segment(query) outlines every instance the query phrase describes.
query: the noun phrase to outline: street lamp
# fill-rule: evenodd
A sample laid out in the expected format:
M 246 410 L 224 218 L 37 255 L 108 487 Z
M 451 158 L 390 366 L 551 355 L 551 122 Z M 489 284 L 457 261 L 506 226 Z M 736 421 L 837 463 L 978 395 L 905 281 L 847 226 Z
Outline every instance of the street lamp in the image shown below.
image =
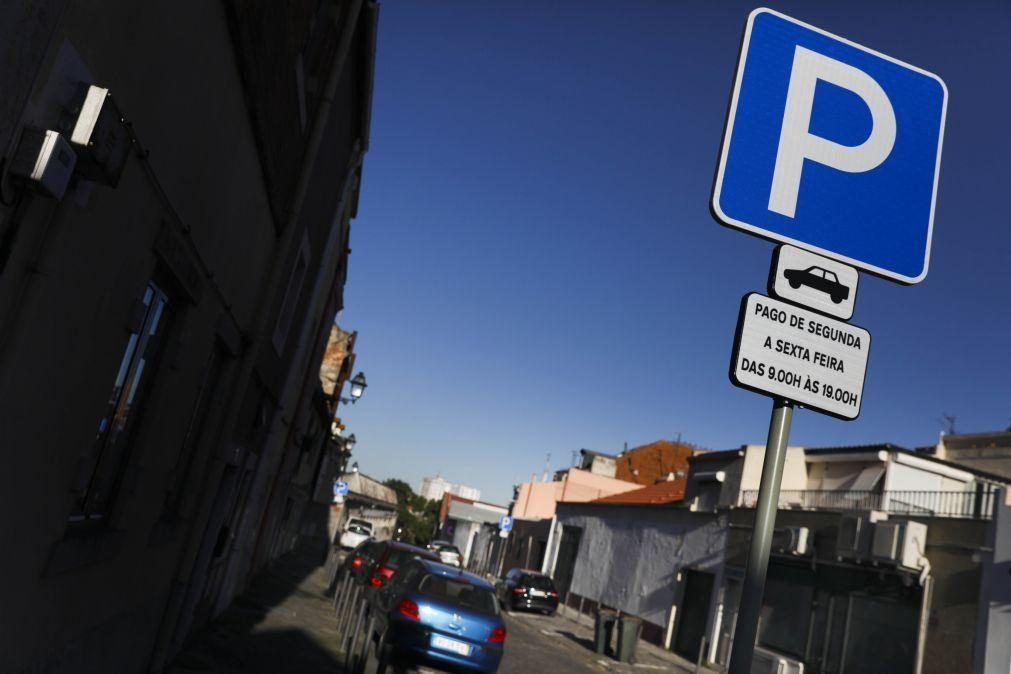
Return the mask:
M 357 462 L 357 461 L 353 463 L 351 468 L 353 473 L 358 473 L 359 471 L 359 466 Z
M 344 439 L 344 446 L 349 453 L 353 448 L 356 443 L 356 437 L 354 433 L 352 433 Z
M 367 385 L 366 379 L 363 372 L 359 372 L 350 380 L 350 398 L 345 398 L 341 397 L 340 400 L 343 404 L 354 403 L 362 396 Z

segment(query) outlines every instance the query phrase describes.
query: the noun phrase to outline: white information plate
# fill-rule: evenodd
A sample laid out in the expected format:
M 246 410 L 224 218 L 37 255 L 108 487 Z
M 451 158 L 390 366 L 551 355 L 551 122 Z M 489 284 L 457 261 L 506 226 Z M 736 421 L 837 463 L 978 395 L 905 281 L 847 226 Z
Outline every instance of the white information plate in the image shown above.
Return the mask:
M 855 268 L 790 245 L 781 245 L 777 249 L 774 257 L 769 285 L 769 292 L 779 298 L 803 305 L 844 320 L 850 319 L 853 314 L 859 274 Z
M 433 647 L 452 652 L 465 656 L 470 655 L 470 645 L 466 643 L 438 635 L 432 635 L 431 644 Z
M 782 398 L 842 419 L 853 420 L 859 415 L 871 335 L 866 330 L 757 293 L 751 293 L 744 297 L 736 334 L 730 373 L 731 381 L 736 385 L 759 393 Z

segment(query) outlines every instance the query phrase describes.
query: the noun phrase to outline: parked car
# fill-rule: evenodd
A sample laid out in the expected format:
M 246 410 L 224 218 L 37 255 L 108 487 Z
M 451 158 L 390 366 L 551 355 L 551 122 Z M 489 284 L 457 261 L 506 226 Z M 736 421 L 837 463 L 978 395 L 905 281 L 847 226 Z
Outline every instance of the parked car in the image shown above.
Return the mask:
M 375 551 L 366 570 L 369 585 L 373 588 L 382 587 L 394 574 L 401 565 L 415 558 L 439 562 L 439 558 L 435 553 L 420 547 L 404 543 L 392 541 L 383 541 Z
M 354 582 L 358 584 L 364 584 L 367 580 L 378 554 L 382 547 L 382 543 L 373 539 L 368 539 L 360 544 L 346 555 L 341 566 L 342 574 L 350 574 Z
M 370 656 L 377 660 L 376 674 L 385 674 L 388 667 L 408 667 L 422 665 L 490 673 L 497 671 L 503 654 L 506 630 L 492 586 L 481 577 L 433 560 L 419 559 L 404 564 L 387 584 L 373 594 L 370 603 L 371 615 L 374 619 L 374 632 L 370 635 L 376 647 Z
M 503 606 L 510 610 L 525 609 L 538 610 L 547 614 L 552 614 L 558 607 L 558 593 L 550 577 L 535 571 L 517 568 L 510 570 L 496 586 L 497 594 Z
M 350 518 L 345 526 L 344 531 L 341 535 L 339 543 L 341 548 L 347 549 L 351 549 L 355 548 L 363 542 L 373 536 L 374 530 L 373 524 L 367 520 L 356 518 Z
M 428 548 L 437 554 L 443 563 L 458 567 L 462 567 L 462 554 L 458 548 L 450 542 L 437 540 L 430 543 Z

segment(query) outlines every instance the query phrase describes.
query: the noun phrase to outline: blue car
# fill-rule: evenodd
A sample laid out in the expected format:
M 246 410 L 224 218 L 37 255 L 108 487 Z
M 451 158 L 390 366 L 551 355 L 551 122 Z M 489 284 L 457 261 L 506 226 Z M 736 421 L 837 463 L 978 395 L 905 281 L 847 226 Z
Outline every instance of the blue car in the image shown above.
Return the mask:
M 377 674 L 381 674 L 407 666 L 426 665 L 444 669 L 492 673 L 497 671 L 503 654 L 506 630 L 492 585 L 480 577 L 457 568 L 433 561 L 417 559 L 402 565 L 389 581 L 370 597 L 370 615 L 373 619 L 374 631 L 370 636 L 375 647 L 369 658 L 375 660 Z

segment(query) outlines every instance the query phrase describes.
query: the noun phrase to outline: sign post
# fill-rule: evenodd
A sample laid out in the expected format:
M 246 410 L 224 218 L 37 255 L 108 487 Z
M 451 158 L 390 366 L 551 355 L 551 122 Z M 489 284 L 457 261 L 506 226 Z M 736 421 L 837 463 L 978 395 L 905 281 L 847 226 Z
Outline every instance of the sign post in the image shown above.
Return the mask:
M 792 420 L 793 404 L 784 398 L 774 400 L 764 459 L 752 539 L 740 601 L 729 669 L 729 674 L 750 674 L 770 554 L 771 546 L 790 429 Z
M 334 502 L 337 503 L 342 502 L 349 492 L 349 487 L 348 483 L 340 480 L 334 481 L 333 490 Z
M 747 674 L 751 670 L 794 404 L 850 421 L 860 414 L 871 334 L 846 322 L 852 317 L 859 274 L 855 267 L 903 284 L 922 282 L 928 270 L 948 89 L 938 76 L 769 9 L 758 8 L 748 16 L 711 201 L 712 215 L 723 224 L 779 243 L 769 279 L 770 298 L 753 292 L 743 298 L 729 375 L 733 384 L 774 398 L 754 525 L 729 664 L 729 674 Z

